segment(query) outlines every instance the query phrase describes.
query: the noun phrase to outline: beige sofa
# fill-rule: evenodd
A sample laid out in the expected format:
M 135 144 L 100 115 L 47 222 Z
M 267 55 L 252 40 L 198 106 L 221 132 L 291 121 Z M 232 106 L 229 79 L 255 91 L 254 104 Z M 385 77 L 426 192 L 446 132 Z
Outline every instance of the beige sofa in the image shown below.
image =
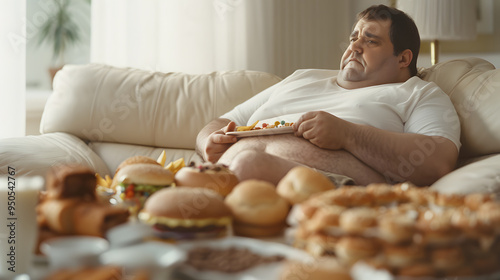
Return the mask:
M 194 151 L 196 134 L 205 124 L 255 94 L 279 81 L 279 77 L 266 73 L 251 71 L 239 71 L 217 72 L 201 75 L 191 75 L 180 73 L 157 73 L 135 69 L 90 64 L 81 66 L 69 65 L 57 74 L 54 83 L 54 90 L 45 107 L 40 129 L 42 135 L 0 140 L 0 174 L 5 173 L 8 166 L 14 166 L 19 174 L 43 175 L 53 164 L 75 162 L 87 165 L 101 174 L 113 174 L 120 161 L 134 155 L 145 155 L 156 159 L 163 150 L 167 150 L 167 161 L 173 161 L 183 156 L 187 162 L 200 160 Z M 463 192 L 482 191 L 495 192 L 500 190 L 500 112 L 500 70 L 496 70 L 490 63 L 475 57 L 441 63 L 421 72 L 424 79 L 436 82 L 451 98 L 460 116 L 462 128 L 462 143 L 461 158 L 456 170 L 436 182 L 432 187 L 443 192 Z

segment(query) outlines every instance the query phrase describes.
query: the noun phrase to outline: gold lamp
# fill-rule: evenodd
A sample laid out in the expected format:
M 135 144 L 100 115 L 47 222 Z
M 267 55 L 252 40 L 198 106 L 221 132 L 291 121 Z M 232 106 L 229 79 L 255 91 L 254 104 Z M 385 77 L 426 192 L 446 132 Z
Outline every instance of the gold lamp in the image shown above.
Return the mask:
M 446 40 L 471 40 L 475 38 L 476 34 L 476 18 L 477 0 L 397 0 L 396 7 L 403 11 L 413 18 L 419 30 L 421 40 L 426 41 L 430 41 L 431 53 L 431 61 L 433 65 L 438 63 L 439 55 L 439 41 Z

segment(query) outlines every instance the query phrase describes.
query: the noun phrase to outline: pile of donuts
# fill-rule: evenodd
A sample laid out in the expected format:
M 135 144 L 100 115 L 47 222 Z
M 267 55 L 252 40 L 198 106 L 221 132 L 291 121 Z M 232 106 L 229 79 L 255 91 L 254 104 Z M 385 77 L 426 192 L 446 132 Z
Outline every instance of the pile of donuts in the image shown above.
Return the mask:
M 416 277 L 452 277 L 486 275 L 500 271 L 500 204 L 493 195 L 477 193 L 464 195 L 438 193 L 427 188 L 420 188 L 407 183 L 397 185 L 372 184 L 365 187 L 347 186 L 320 193 L 297 205 L 290 217 L 295 225 L 294 234 L 294 246 L 301 248 L 318 257 L 332 256 L 348 267 L 361 260 L 377 269 L 385 269 L 397 276 Z

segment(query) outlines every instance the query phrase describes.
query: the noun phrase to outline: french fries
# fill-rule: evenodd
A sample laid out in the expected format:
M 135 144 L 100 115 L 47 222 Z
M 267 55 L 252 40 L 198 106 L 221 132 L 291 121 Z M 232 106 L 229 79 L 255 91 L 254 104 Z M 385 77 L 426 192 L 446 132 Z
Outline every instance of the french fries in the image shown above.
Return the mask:
M 180 158 L 174 161 L 169 163 L 166 167 L 164 168 L 169 170 L 174 174 L 175 174 L 183 167 L 185 167 L 185 163 L 184 158 Z
M 157 161 L 160 165 L 161 163 L 161 166 L 165 166 L 166 158 L 166 152 L 164 149 L 158 158 Z
M 109 175 L 105 175 L 104 179 L 100 174 L 96 173 L 95 175 L 97 180 L 97 185 L 100 186 L 107 188 L 110 188 L 112 183 L 112 180 L 110 176 Z
M 247 131 L 251 130 L 256 126 L 259 121 L 258 119 L 256 122 L 249 126 L 238 126 L 236 129 L 236 131 Z

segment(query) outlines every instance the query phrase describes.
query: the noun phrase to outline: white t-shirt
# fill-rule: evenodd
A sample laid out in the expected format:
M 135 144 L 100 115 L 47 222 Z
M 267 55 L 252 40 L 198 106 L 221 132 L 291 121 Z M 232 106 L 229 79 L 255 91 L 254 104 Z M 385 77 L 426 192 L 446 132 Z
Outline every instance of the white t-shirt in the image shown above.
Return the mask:
M 282 81 L 263 91 L 221 116 L 233 121 L 238 125 L 249 125 L 257 121 L 271 123 L 277 121 L 294 122 L 303 114 L 309 111 L 325 111 L 349 122 L 367 125 L 394 132 L 414 133 L 432 136 L 441 136 L 450 140 L 460 147 L 460 126 L 457 114 L 448 96 L 434 83 L 424 81 L 417 77 L 413 77 L 403 83 L 386 84 L 350 90 L 340 87 L 336 81 L 337 70 L 325 70 L 309 69 L 307 70 L 298 70 Z

